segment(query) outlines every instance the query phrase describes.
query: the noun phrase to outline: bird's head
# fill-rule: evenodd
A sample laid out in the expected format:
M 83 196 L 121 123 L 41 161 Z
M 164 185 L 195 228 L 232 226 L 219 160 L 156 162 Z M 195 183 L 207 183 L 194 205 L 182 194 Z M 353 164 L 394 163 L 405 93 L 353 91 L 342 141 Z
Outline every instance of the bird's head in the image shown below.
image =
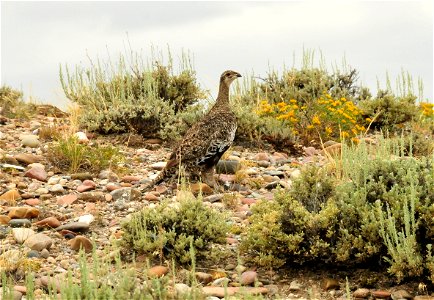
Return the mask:
M 231 70 L 226 70 L 228 71 L 223 72 L 220 79 L 221 83 L 225 83 L 228 87 L 235 79 L 242 76 L 239 73 Z

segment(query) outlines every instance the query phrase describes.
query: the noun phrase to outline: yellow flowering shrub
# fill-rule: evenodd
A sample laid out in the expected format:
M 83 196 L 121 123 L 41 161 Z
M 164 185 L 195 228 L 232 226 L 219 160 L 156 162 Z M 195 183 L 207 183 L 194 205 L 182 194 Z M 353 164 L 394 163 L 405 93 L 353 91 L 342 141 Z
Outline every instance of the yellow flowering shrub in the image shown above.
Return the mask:
M 335 138 L 347 138 L 354 137 L 366 130 L 362 122 L 369 122 L 361 119 L 361 112 L 354 102 L 343 97 L 337 99 L 325 92 L 316 101 L 312 101 L 309 105 L 301 104 L 295 99 L 291 99 L 287 101 L 283 101 L 276 103 L 271 103 L 265 99 L 260 102 L 257 112 L 260 116 L 271 116 L 281 121 L 291 128 L 294 134 L 298 135 L 304 141 Z
M 431 119 L 434 118 L 434 104 L 432 103 L 425 102 L 421 102 L 419 106 L 422 116 L 425 118 Z

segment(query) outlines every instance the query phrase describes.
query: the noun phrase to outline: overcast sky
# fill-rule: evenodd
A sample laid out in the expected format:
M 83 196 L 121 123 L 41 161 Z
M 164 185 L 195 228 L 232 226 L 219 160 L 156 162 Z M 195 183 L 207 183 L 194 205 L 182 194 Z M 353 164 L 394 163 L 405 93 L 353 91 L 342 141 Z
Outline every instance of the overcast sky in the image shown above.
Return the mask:
M 124 50 L 129 41 L 133 50 L 141 51 L 146 58 L 152 45 L 164 50 L 169 46 L 176 59 L 183 49 L 192 52 L 197 76 L 202 87 L 210 90 L 214 99 L 219 75 L 226 69 L 232 69 L 245 74 L 253 73 L 264 78 L 270 66 L 281 70 L 283 65 L 293 66 L 295 53 L 296 66 L 301 60 L 303 48 L 320 50 L 329 65 L 337 62 L 340 66 L 343 56 L 349 65 L 359 70 L 360 82 L 376 90 L 377 78 L 384 84 L 387 71 L 393 81 L 402 69 L 409 72 L 416 82 L 419 77 L 424 81 L 424 97 L 433 100 L 433 6 L 430 1 L 347 2 L 312 1 L 290 2 L 73 2 L 1 2 L 1 83 L 23 90 L 26 97 L 30 95 L 41 101 L 51 103 L 66 108 L 66 101 L 59 83 L 59 64 L 67 64 L 72 67 L 81 62 L 87 63 L 87 56 L 105 59 L 108 51 L 113 55 Z

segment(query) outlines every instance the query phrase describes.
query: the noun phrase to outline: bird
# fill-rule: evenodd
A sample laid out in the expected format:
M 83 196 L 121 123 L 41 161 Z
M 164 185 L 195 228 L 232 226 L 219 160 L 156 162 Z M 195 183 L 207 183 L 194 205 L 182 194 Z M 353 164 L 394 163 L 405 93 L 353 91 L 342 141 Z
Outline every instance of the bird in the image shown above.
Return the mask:
M 156 185 L 167 179 L 175 175 L 181 165 L 187 176 L 200 179 L 203 183 L 207 184 L 212 188 L 216 187 L 214 176 L 214 168 L 222 156 L 229 148 L 232 144 L 234 140 L 237 127 L 237 118 L 230 106 L 229 99 L 229 89 L 232 82 L 236 79 L 242 76 L 237 72 L 230 70 L 226 70 L 221 74 L 220 79 L 218 95 L 215 103 L 211 109 L 197 122 L 191 127 L 187 131 L 178 144 L 174 148 L 167 162 L 165 167 L 153 182 L 152 186 Z

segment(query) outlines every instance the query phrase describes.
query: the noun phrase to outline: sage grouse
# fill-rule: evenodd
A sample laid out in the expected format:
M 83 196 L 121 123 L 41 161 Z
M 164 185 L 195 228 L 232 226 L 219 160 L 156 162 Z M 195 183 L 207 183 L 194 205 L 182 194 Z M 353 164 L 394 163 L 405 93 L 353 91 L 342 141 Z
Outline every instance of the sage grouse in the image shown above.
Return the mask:
M 160 183 L 164 180 L 173 176 L 181 165 L 189 177 L 199 177 L 202 181 L 212 187 L 215 187 L 214 175 L 214 167 L 224 153 L 231 145 L 234 139 L 237 126 L 236 116 L 232 111 L 229 104 L 229 88 L 231 83 L 241 75 L 235 71 L 227 70 L 221 74 L 218 96 L 214 105 L 206 115 L 189 129 L 172 153 L 164 169 L 154 181 L 153 185 Z

